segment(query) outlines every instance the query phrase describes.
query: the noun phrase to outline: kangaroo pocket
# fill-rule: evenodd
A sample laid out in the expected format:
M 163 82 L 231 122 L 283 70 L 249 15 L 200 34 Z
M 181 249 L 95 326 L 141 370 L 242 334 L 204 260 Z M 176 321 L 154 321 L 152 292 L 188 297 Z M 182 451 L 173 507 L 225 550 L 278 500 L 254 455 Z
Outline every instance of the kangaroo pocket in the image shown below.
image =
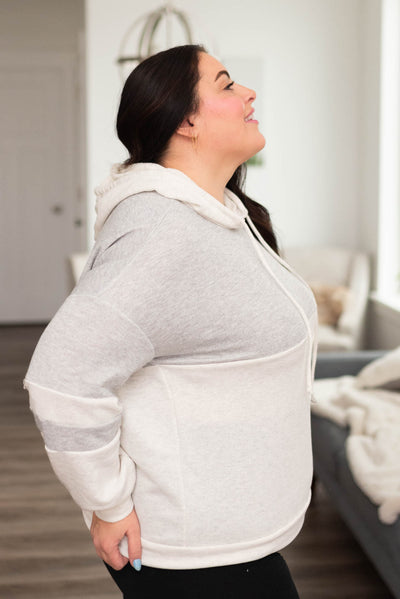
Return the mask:
M 160 365 L 144 368 L 136 389 L 132 388 L 125 392 L 124 407 L 125 432 L 122 430 L 122 443 L 137 465 L 137 477 L 134 496 L 144 539 L 170 545 L 198 546 L 237 543 L 259 538 L 272 537 L 289 526 L 308 504 L 312 471 L 310 412 L 305 380 L 307 364 L 306 338 L 297 345 L 274 356 L 220 363 L 189 365 Z M 147 402 L 144 412 L 138 408 Z

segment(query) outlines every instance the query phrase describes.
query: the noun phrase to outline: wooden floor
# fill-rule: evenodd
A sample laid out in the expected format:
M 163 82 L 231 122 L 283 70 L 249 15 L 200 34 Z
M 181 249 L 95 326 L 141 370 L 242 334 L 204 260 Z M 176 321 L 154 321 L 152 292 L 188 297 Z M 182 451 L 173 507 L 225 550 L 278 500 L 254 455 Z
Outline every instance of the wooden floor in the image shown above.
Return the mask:
M 29 409 L 27 392 L 22 389 L 22 381 L 35 345 L 42 331 L 42 327 L 29 326 L 25 327 L 0 327 L 0 530 L 0 599 L 118 599 L 121 595 L 93 548 L 89 532 L 84 523 L 80 511 L 51 470 L 41 438 Z M 333 507 L 322 485 L 317 482 L 312 502 L 307 512 L 303 529 L 293 543 L 281 551 L 288 564 L 302 599 L 392 599 L 392 596 L 340 517 Z

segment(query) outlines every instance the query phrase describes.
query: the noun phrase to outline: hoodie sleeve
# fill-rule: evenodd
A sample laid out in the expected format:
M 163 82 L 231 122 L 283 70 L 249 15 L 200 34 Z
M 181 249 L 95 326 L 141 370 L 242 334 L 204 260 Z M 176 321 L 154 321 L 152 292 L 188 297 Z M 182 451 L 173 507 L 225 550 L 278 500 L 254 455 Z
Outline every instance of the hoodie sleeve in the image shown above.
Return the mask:
M 76 503 L 84 510 L 95 511 L 100 518 L 112 522 L 122 519 L 130 513 L 133 507 L 132 494 L 135 483 L 135 464 L 120 446 L 121 404 L 115 391 L 134 373 L 155 357 L 153 345 L 139 326 L 116 308 L 95 296 L 72 293 L 63 304 L 43 333 L 32 357 L 23 385 L 29 391 L 29 404 L 45 443 L 45 447 L 53 469 Z
M 95 511 L 101 519 L 112 522 L 122 519 L 133 510 L 132 494 L 135 486 L 136 465 L 120 444 L 122 408 L 118 393 L 120 387 L 133 375 L 155 357 L 154 340 L 149 338 L 141 325 L 149 318 L 159 319 L 158 308 L 150 307 L 148 299 L 151 292 L 148 281 L 155 266 L 142 256 L 146 247 L 157 248 L 157 241 L 153 241 L 170 207 L 160 198 L 143 194 L 120 203 L 113 211 L 102 230 L 76 287 L 67 298 L 44 331 L 36 347 L 24 380 L 24 387 L 29 391 L 29 404 L 44 441 L 48 456 L 55 473 L 85 514 Z

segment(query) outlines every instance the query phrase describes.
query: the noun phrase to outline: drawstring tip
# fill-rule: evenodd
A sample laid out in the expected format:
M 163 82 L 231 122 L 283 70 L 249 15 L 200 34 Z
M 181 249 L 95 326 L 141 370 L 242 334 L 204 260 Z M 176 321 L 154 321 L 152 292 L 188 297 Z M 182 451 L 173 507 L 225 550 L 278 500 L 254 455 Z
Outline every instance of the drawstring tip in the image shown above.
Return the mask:
M 309 396 L 311 403 L 318 403 L 318 402 L 312 390 L 309 391 Z

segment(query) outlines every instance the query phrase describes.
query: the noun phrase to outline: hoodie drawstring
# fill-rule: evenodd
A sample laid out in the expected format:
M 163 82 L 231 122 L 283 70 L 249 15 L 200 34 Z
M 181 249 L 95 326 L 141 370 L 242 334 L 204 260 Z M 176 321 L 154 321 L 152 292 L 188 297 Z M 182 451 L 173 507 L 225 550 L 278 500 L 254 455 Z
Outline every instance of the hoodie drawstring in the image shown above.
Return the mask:
M 262 246 L 266 248 L 268 252 L 304 284 L 310 289 L 309 286 L 303 278 L 288 264 L 276 253 L 272 249 L 265 241 L 257 229 L 248 214 L 247 216 L 248 227 L 244 221 L 244 226 L 256 248 L 258 254 L 264 265 L 282 289 L 297 307 L 302 316 L 307 328 L 309 339 L 309 352 L 307 374 L 307 393 L 310 398 L 312 403 L 317 403 L 313 391 L 313 384 L 317 355 L 317 343 L 316 334 L 313 335 L 309 321 L 303 309 L 286 288 L 282 284 L 270 268 L 251 232 L 249 225 L 259 240 Z

